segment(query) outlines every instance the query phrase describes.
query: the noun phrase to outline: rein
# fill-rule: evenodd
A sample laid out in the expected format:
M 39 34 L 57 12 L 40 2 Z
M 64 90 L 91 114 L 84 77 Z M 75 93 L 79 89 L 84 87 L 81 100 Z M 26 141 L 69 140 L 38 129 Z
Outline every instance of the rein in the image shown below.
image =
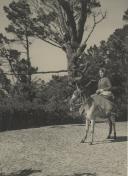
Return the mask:
M 80 89 L 79 90 L 78 86 L 76 82 L 76 89 L 78 93 L 78 95 L 76 95 L 77 99 L 76 97 L 77 101 L 79 96 L 79 103 L 75 103 L 75 102 L 71 104 L 73 105 L 71 109 L 73 110 L 77 110 L 81 107 L 80 106 L 84 104 L 82 95 Z M 77 98 L 77 96 L 78 96 L 78 97 Z
M 88 103 L 90 107 L 90 102 L 91 104 L 90 99 L 92 101 L 90 97 L 86 98 L 85 98 L 83 94 L 82 96 L 82 93 L 80 89 L 79 90 L 78 86 L 76 82 L 76 94 L 75 95 L 76 99 L 73 103 L 72 101 L 71 108 L 72 112 L 73 110 L 77 111 L 80 107 L 81 106 L 87 103 L 87 105 Z

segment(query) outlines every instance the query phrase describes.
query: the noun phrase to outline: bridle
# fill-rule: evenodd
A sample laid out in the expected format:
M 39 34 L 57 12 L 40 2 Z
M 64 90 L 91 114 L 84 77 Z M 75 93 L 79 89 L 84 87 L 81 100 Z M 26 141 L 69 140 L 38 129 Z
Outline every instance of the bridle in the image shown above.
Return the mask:
M 71 99 L 72 101 L 70 104 L 72 111 L 75 110 L 75 111 L 79 109 L 82 104 L 83 106 L 83 102 L 82 99 L 83 99 L 81 91 L 78 86 L 76 82 L 76 89 L 73 94 Z M 79 101 L 80 102 L 76 103 L 76 99 L 77 101 L 79 97 Z M 74 101 L 75 98 L 75 103 Z
M 90 98 L 91 97 L 87 98 L 86 97 L 86 101 L 85 100 L 86 95 L 85 97 L 82 92 L 78 86 L 77 83 L 75 83 L 76 87 L 76 89 L 73 94 L 75 98 L 74 97 L 75 101 L 76 101 L 78 98 L 79 96 L 79 101 L 80 99 L 79 103 L 77 103 L 75 102 L 75 104 L 73 100 L 70 105 L 71 107 L 72 105 L 72 110 L 78 110 L 80 107 L 81 106 L 84 104 L 86 103 L 84 102 L 88 102 L 88 101 Z M 88 87 L 91 83 L 95 81 L 96 80 L 92 80 L 88 82 L 85 86 L 85 88 L 89 88 Z M 74 94 L 76 90 L 77 95 L 74 95 Z M 73 107 L 74 105 L 74 109 Z M 73 99 L 73 96 L 72 97 Z

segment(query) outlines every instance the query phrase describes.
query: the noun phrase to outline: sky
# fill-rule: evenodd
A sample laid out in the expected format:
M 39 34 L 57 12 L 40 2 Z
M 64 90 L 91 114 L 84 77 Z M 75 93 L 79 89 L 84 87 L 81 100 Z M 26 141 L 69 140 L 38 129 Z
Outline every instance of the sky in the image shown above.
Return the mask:
M 99 24 L 98 24 L 89 40 L 87 44 L 88 47 L 94 44 L 99 45 L 100 41 L 103 40 L 107 40 L 107 39 L 111 33 L 112 34 L 115 30 L 115 29 L 123 27 L 124 23 L 122 19 L 122 17 L 124 13 L 128 7 L 128 0 L 100 0 L 103 11 L 107 10 L 107 15 L 106 19 Z M 60 49 L 52 46 L 40 40 L 33 40 L 33 44 L 32 44 L 30 49 L 32 65 L 38 67 L 40 72 L 41 71 L 45 71 L 56 70 L 66 69 L 67 67 L 67 61 L 65 53 Z M 11 0 L 0 0 L 0 32 L 4 32 L 4 28 L 8 25 L 8 21 L 3 10 L 2 10 L 4 5 L 8 5 Z M 51 75 L 40 75 L 39 77 L 43 79 L 49 79 Z

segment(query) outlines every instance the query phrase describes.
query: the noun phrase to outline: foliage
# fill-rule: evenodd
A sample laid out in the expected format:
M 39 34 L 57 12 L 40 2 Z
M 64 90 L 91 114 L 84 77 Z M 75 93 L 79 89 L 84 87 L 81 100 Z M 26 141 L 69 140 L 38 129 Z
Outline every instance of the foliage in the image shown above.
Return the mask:
M 106 16 L 106 13 L 102 13 L 100 7 L 101 6 L 99 1 L 97 0 L 73 0 L 69 1 L 65 0 L 52 0 L 54 1 L 49 0 L 45 1 L 43 0 L 35 1 L 31 0 L 29 1 L 32 7 L 35 7 L 35 11 L 37 15 L 35 19 L 35 31 L 37 36 L 44 41 L 65 51 L 67 58 L 68 62 L 68 71 L 70 78 L 72 78 L 76 76 L 77 72 L 77 66 L 76 68 L 77 61 L 84 51 L 88 40 L 95 28 L 97 24 L 101 22 Z M 91 22 L 90 31 L 87 32 L 85 29 L 89 24 L 88 23 L 88 18 Z M 86 38 L 82 39 L 84 35 Z
M 66 123 L 72 122 L 75 121 L 69 112 L 68 101 L 69 96 L 71 96 L 72 90 L 72 86 L 71 88 L 68 84 L 68 77 L 66 76 L 61 77 L 57 76 L 53 76 L 52 80 L 48 83 L 40 82 L 40 80 L 35 81 L 32 85 L 32 89 L 31 93 L 33 93 L 32 97 L 33 97 L 32 101 L 31 101 L 24 95 L 22 93 L 20 94 L 13 93 L 13 96 L 2 98 L 2 101 L 0 101 L 0 105 L 1 119 L 2 120 L 1 124 L 7 124 L 2 126 L 4 127 L 2 128 L 18 128 L 32 126 L 36 126 L 49 124 Z M 79 117 L 78 120 L 80 120 Z
M 86 94 L 91 94 L 95 92 L 97 83 L 99 78 L 98 71 L 100 67 L 104 67 L 107 68 L 109 78 L 111 79 L 112 84 L 113 88 L 112 90 L 114 94 L 116 99 L 115 98 L 116 103 L 118 106 L 118 110 L 123 113 L 126 118 L 127 104 L 127 95 L 126 97 L 128 90 L 128 81 L 127 77 L 128 73 L 127 67 L 128 69 L 128 49 L 127 45 L 126 36 L 128 36 L 128 25 L 125 25 L 124 27 L 120 29 L 116 29 L 114 33 L 108 38 L 107 42 L 103 41 L 102 40 L 99 47 L 95 46 L 91 47 L 90 47 L 81 59 L 81 65 L 87 65 L 88 62 L 88 68 L 85 73 L 80 70 L 80 79 L 77 80 L 78 83 L 85 92 L 86 90 Z
M 5 89 L 7 91 L 11 90 L 10 89 L 11 85 L 10 81 L 4 73 L 2 69 L 0 69 L 0 88 Z
M 128 22 L 128 9 L 127 9 L 124 14 L 123 16 L 123 20 L 127 22 Z
M 69 109 L 67 99 L 65 102 L 65 98 L 71 94 L 68 92 L 69 88 L 66 88 L 64 82 L 67 82 L 67 78 L 60 78 L 55 76 L 51 82 L 44 86 L 44 83 L 43 85 L 40 89 L 35 87 L 35 98 L 31 101 L 27 100 L 25 96 L 13 94 L 13 97 L 5 97 L 1 99 L 0 104 L 0 129 L 3 130 L 16 129 L 23 128 L 34 127 L 53 124 L 69 123 L 80 122 L 80 118 L 73 119 L 73 118 L 69 112 Z M 58 81 L 60 80 L 59 87 L 58 85 Z M 63 89 L 62 91 L 60 90 Z
M 29 83 L 28 82 L 29 78 L 28 71 L 28 60 L 24 59 L 19 51 L 14 49 L 7 49 L 4 47 L 3 46 L 0 50 L 0 56 L 2 57 L 2 61 L 5 61 L 3 62 L 8 63 L 10 68 L 9 67 L 10 72 L 16 79 L 16 85 L 13 87 L 15 87 L 15 91 L 18 93 L 22 94 L 24 96 L 26 93 L 26 98 L 29 98 L 29 93 L 31 88 Z M 36 72 L 38 68 L 33 67 L 31 65 L 30 69 L 31 73 L 32 74 Z
M 50 81 L 44 85 L 40 91 L 40 94 L 38 91 L 38 96 L 40 97 L 41 101 L 45 106 L 46 111 L 51 112 L 51 111 L 54 112 L 64 114 L 62 113 L 67 114 L 65 113 L 70 110 L 67 109 L 69 109 L 67 105 L 68 105 L 67 98 L 71 95 L 72 91 L 72 89 L 68 84 L 68 77 L 66 76 L 61 77 L 57 76 L 53 76 L 51 81 Z
M 18 76 L 14 75 L 18 78 L 18 82 L 21 79 L 27 81 L 29 86 L 31 83 L 31 77 L 32 73 L 36 71 L 38 69 L 31 66 L 30 53 L 29 48 L 30 50 L 30 45 L 32 44 L 31 39 L 34 35 L 33 24 L 34 26 L 33 15 L 28 3 L 27 2 L 23 0 L 24 1 L 20 1 L 14 2 L 16 1 L 11 2 L 8 7 L 6 6 L 5 5 L 4 10 L 8 19 L 9 19 L 10 23 L 5 29 L 6 29 L 7 33 L 9 33 L 13 34 L 14 37 L 13 40 L 10 40 L 10 43 L 13 42 L 17 43 L 18 42 L 24 47 L 26 56 L 26 58 L 23 57 L 22 59 L 18 60 L 18 57 L 20 56 L 15 55 L 16 61 L 11 68 L 12 69 L 18 72 L 20 71 L 20 75 L 21 74 L 24 72 L 25 75 Z M 12 52 L 15 54 L 17 54 L 13 52 L 15 51 L 11 49 L 9 51 L 7 50 L 6 52 Z M 9 60 L 10 65 L 11 65 L 11 61 Z M 14 67 L 16 68 L 13 68 Z
M 20 39 L 20 41 L 24 42 L 26 38 L 25 37 L 26 35 L 30 37 L 31 36 L 33 36 L 33 32 L 31 26 L 32 28 L 32 17 L 31 19 L 32 13 L 29 7 L 29 6 L 26 1 L 20 1 L 16 2 L 14 1 L 9 4 L 9 7 L 5 6 L 4 7 L 4 11 L 6 12 L 7 16 L 7 17 L 10 21 L 11 22 L 6 29 L 6 31 L 10 33 L 15 34 L 18 39 Z
M 14 39 L 8 39 L 0 33 L 0 63 L 2 64 L 7 61 L 10 67 L 11 73 L 15 75 L 16 81 L 14 85 L 11 85 L 9 80 L 1 68 L 0 80 L 2 89 L 1 89 L 4 96 L 0 96 L 0 121 L 4 129 L 11 129 L 15 127 L 19 128 L 40 125 L 74 122 L 73 115 L 69 112 L 68 101 L 73 91 L 76 87 L 76 83 L 89 95 L 93 94 L 97 88 L 97 83 L 99 78 L 98 71 L 100 67 L 106 67 L 113 86 L 113 92 L 116 98 L 116 102 L 121 115 L 119 119 L 123 120 L 126 116 L 126 112 L 128 85 L 127 77 L 128 73 L 127 69 L 128 67 L 128 48 L 127 43 L 128 31 L 128 27 L 127 23 L 122 29 L 116 29 L 114 33 L 109 37 L 107 41 L 101 41 L 99 46 L 93 45 L 84 52 L 88 40 L 96 25 L 104 19 L 106 15 L 101 12 L 98 12 L 100 5 L 99 1 L 95 0 L 88 0 L 90 1 L 82 0 L 81 1 L 75 0 L 68 1 L 66 0 L 57 0 L 49 1 L 39 0 L 35 1 L 36 11 L 33 12 L 28 3 L 33 1 L 31 0 L 27 1 L 19 1 L 10 3 L 9 7 L 3 7 L 10 21 L 10 25 L 6 28 L 7 32 L 15 35 Z M 71 76 L 75 79 L 71 82 L 68 76 L 62 76 L 62 77 L 54 75 L 50 81 L 46 83 L 40 80 L 31 80 L 29 76 L 37 71 L 37 68 L 32 67 L 29 55 L 29 48 L 31 44 L 31 37 L 35 37 L 36 36 L 49 43 L 64 50 L 67 55 L 68 63 L 68 71 L 73 73 Z M 9 48 L 10 43 L 20 41 L 25 48 L 26 58 L 22 56 L 21 52 L 15 49 Z M 87 24 L 87 19 L 92 17 L 94 23 L 91 27 L 91 32 L 83 31 Z M 10 96 L 8 97 L 3 93 L 6 89 Z M 127 10 L 124 15 L 124 19 L 127 20 Z M 83 35 L 87 38 L 83 41 Z M 81 119 L 75 119 L 76 123 Z M 40 2 L 37 7 L 36 2 Z
M 39 6 L 39 2 L 36 6 L 36 11 L 38 7 L 38 9 L 37 14 L 38 12 L 38 18 L 35 20 L 40 20 L 38 21 L 41 28 L 42 26 L 42 31 L 44 31 L 46 34 L 46 39 L 50 40 L 51 42 L 55 43 L 61 47 L 64 44 L 63 37 L 67 36 L 69 36 L 68 40 L 73 39 L 70 41 L 81 43 L 82 38 L 81 38 L 83 35 L 83 29 L 86 19 L 87 21 L 87 16 L 92 15 L 90 14 L 94 11 L 92 9 L 97 8 L 95 7 L 100 7 L 100 5 L 99 1 L 96 0 L 92 1 L 88 1 L 82 0 L 84 1 L 73 0 L 69 2 L 65 0 L 59 1 L 55 0 L 51 1 L 50 0 L 46 1 L 42 0 L 41 1 Z M 44 29 L 44 26 L 46 26 L 46 31 L 43 30 Z M 80 30 L 82 30 L 82 33 L 80 33 Z M 78 26 L 78 30 L 77 32 L 77 28 Z M 39 36 L 41 35 L 39 32 Z
M 4 12 L 5 10 L 6 15 L 10 22 L 8 26 L 8 27 L 5 28 L 7 33 L 9 33 L 13 34 L 13 39 L 9 39 L 1 34 L 0 35 L 0 44 L 1 42 L 0 55 L 4 61 L 8 63 L 10 68 L 9 69 L 11 73 L 15 76 L 16 80 L 15 91 L 20 94 L 21 94 L 27 98 L 28 98 L 32 99 L 31 92 L 32 84 L 31 75 L 36 72 L 38 68 L 35 68 L 31 66 L 30 53 L 29 49 L 31 44 L 31 39 L 34 35 L 33 24 L 33 15 L 29 6 L 27 2 L 25 1 L 16 1 L 18 2 L 12 1 L 9 5 L 4 7 Z M 10 47 L 12 43 L 18 44 L 20 43 L 25 50 L 26 57 L 23 56 L 21 51 L 19 51 Z

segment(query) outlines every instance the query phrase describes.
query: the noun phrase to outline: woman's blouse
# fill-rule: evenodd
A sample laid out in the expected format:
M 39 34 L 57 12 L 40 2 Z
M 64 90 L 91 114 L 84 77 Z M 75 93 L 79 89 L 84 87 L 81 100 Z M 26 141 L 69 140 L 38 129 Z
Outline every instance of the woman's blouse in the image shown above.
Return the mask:
M 105 91 L 111 91 L 112 86 L 110 80 L 106 77 L 102 78 L 101 78 L 98 83 L 98 89 L 103 89 Z

